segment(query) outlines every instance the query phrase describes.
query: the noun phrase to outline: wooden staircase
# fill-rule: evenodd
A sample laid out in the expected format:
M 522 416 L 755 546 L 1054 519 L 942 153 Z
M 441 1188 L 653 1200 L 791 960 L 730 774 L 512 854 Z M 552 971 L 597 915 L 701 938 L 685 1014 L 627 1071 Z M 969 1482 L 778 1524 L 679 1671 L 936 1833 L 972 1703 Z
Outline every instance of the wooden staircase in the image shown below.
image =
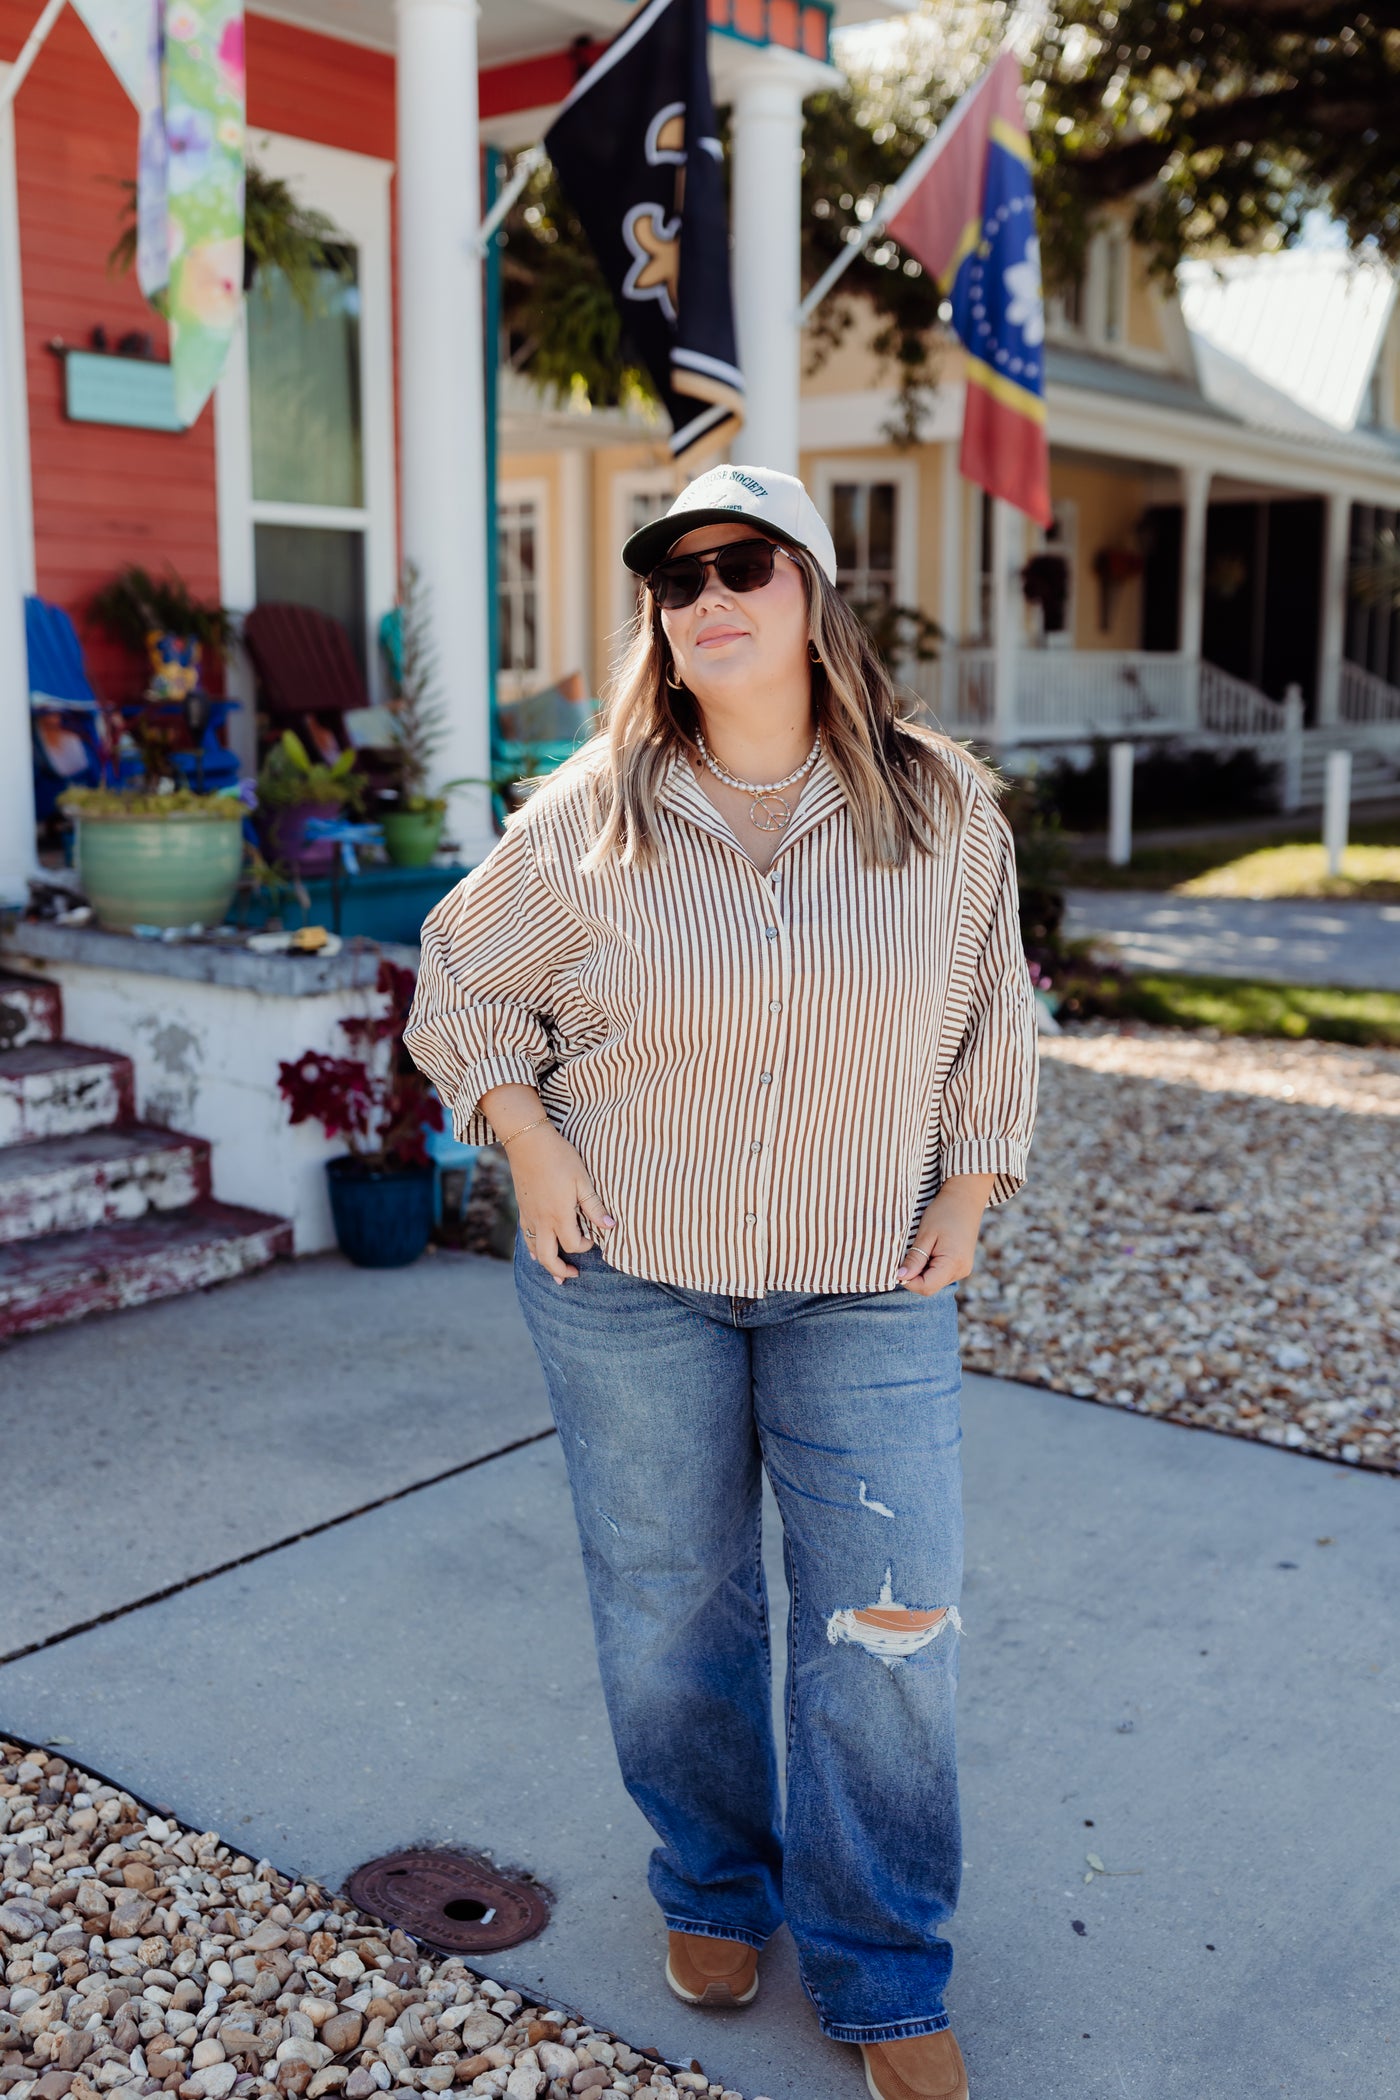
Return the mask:
M 63 1040 L 61 992 L 53 985 L 0 972 L 0 1340 L 105 1311 L 189 1292 L 248 1273 L 292 1251 L 292 1227 L 286 1220 L 216 1201 L 211 1194 L 209 1145 L 203 1140 L 140 1124 L 135 1117 L 132 1065 L 127 1057 Z

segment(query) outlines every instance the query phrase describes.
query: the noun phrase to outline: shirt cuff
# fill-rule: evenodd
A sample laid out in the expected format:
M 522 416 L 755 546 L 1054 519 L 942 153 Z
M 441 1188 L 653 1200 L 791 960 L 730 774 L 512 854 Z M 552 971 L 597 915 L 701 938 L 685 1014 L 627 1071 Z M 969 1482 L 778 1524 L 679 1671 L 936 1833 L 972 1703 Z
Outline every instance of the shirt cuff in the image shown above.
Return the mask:
M 953 1142 L 942 1147 L 941 1179 L 946 1180 L 952 1176 L 990 1174 L 996 1177 L 989 1199 L 989 1208 L 1006 1202 L 1024 1183 L 1029 1149 L 1028 1142 L 1016 1139 L 987 1137 Z
M 468 1067 L 462 1089 L 450 1105 L 454 1135 L 459 1142 L 484 1147 L 499 1142 L 493 1125 L 480 1112 L 478 1104 L 485 1093 L 500 1085 L 516 1083 L 538 1089 L 539 1069 L 526 1054 L 506 1052 L 482 1059 Z

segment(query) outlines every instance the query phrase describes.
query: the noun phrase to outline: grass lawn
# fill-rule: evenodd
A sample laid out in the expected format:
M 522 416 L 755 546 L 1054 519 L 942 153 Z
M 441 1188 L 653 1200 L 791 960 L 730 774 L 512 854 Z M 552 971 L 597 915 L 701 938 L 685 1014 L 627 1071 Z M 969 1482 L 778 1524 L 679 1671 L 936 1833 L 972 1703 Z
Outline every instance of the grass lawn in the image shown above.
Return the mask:
M 1260 846 L 1206 837 L 1186 843 L 1140 850 L 1126 869 L 1097 860 L 1072 861 L 1065 878 L 1072 887 L 1161 891 L 1201 897 L 1251 899 L 1323 899 L 1390 903 L 1400 901 L 1400 823 L 1354 825 L 1340 875 L 1327 875 L 1324 849 L 1313 831 Z
M 1108 1017 L 1134 1018 L 1164 1026 L 1215 1029 L 1226 1035 L 1322 1039 L 1362 1046 L 1400 1048 L 1400 993 L 1311 986 L 1293 986 L 1166 973 L 1108 975 L 1085 966 L 1056 981 L 1055 994 L 1065 1002 L 1066 1019 L 1078 1012 Z

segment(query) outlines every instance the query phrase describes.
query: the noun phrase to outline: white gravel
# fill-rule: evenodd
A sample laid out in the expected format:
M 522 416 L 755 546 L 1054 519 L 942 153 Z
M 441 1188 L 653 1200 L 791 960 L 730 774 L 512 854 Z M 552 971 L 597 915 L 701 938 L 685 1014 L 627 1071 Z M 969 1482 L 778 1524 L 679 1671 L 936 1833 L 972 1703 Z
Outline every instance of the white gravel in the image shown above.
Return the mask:
M 563 2008 L 532 2004 L 456 1958 L 443 1959 L 311 1882 L 297 1883 L 208 1833 L 186 1829 L 47 1749 L 31 1750 L 0 1736 L 0 2093 L 8 2100 L 130 2100 L 163 2092 L 182 2100 L 416 2100 L 416 2095 L 502 2095 L 507 2100 L 700 2100 L 742 2100 L 693 2065 L 668 2064 Z
M 1042 1040 L 1042 1103 L 1027 1188 L 987 1219 L 977 1271 L 961 1288 L 967 1368 L 1045 1384 L 1078 1396 L 1370 1467 L 1400 1472 L 1400 1053 L 1107 1025 Z

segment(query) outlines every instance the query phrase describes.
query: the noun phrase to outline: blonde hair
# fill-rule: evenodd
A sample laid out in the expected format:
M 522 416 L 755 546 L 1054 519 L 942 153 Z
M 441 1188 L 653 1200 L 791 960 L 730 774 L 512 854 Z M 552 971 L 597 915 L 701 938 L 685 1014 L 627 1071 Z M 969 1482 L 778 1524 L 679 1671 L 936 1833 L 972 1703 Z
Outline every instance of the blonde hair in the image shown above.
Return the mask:
M 973 753 L 905 713 L 899 694 L 863 625 L 808 552 L 789 548 L 804 577 L 808 607 L 808 634 L 819 661 L 812 664 L 812 700 L 826 755 L 840 781 L 866 864 L 904 867 L 913 851 L 937 851 L 964 819 L 973 782 L 995 797 L 1000 781 Z M 699 708 L 689 689 L 666 681 L 672 661 L 658 609 L 648 593 L 640 602 L 625 653 L 603 693 L 598 733 L 562 770 L 587 767 L 594 841 L 582 866 L 653 864 L 658 857 L 657 795 L 677 753 L 698 754 Z

